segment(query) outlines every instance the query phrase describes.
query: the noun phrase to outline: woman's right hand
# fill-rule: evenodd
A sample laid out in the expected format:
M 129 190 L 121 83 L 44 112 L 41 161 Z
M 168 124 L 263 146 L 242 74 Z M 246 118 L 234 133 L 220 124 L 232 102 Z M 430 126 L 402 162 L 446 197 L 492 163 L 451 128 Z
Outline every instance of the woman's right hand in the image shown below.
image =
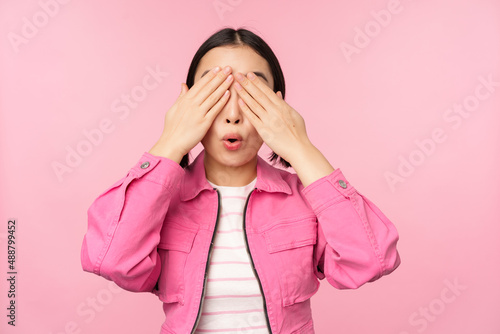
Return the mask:
M 154 155 L 166 157 L 180 163 L 182 157 L 186 154 L 201 141 L 212 124 L 215 118 L 225 105 L 228 99 L 230 94 L 228 89 L 233 80 L 232 69 L 228 66 L 222 71 L 219 66 L 210 70 L 189 89 L 185 83 L 181 84 L 181 92 L 174 104 L 167 112 L 165 118 L 164 129 L 160 138 L 156 144 L 152 147 L 149 153 Z M 219 68 L 218 72 L 215 68 Z

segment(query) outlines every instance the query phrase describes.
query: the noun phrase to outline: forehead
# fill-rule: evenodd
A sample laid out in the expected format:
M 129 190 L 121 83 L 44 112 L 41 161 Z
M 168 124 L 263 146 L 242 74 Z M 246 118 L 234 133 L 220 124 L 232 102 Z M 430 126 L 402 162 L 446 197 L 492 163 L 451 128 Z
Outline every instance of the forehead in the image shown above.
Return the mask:
M 201 78 L 202 74 L 216 66 L 220 66 L 223 68 L 226 66 L 232 66 L 233 73 L 240 72 L 244 74 L 251 71 L 256 71 L 264 73 L 272 85 L 272 77 L 269 65 L 266 60 L 249 47 L 247 46 L 238 46 L 236 47 L 224 46 L 222 47 L 217 47 L 212 49 L 205 54 L 199 62 L 195 76 L 195 81 Z

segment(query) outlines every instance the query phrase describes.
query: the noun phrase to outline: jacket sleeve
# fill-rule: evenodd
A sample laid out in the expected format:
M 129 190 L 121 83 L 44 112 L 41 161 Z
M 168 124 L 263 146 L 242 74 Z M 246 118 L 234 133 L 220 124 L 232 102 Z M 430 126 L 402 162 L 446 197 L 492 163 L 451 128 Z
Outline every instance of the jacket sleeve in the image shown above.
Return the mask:
M 317 217 L 318 225 L 318 236 L 314 254 L 314 261 L 315 273 L 320 280 L 325 278 L 334 287 L 340 289 L 355 289 L 368 282 L 372 282 L 392 272 L 399 266 L 401 261 L 396 246 L 399 236 L 395 226 L 391 222 L 372 202 L 353 187 L 346 179 L 340 169 L 336 169 L 330 174 L 317 180 L 301 190 Z
M 81 251 L 81 262 L 83 270 L 103 277 L 114 282 L 119 286 L 127 290 L 137 292 L 152 292 L 160 275 L 161 267 L 160 259 L 157 249 L 160 239 L 160 232 L 173 194 L 177 191 L 184 173 L 183 168 L 176 162 L 167 158 L 156 156 L 145 151 L 141 158 L 128 172 L 126 176 L 122 178 L 95 199 L 87 211 L 88 217 L 88 228 L 83 240 Z

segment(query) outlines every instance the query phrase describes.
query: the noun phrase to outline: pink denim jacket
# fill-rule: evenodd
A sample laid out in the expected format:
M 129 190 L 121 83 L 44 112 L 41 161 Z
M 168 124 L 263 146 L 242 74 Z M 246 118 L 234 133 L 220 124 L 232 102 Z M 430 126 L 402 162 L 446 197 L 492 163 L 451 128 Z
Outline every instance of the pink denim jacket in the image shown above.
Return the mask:
M 258 156 L 256 185 L 247 198 L 243 218 L 246 246 L 264 298 L 264 307 L 269 333 L 314 333 L 310 301 L 324 278 L 336 289 L 355 289 L 368 282 L 372 282 L 393 271 L 401 264 L 396 246 L 399 236 L 395 226 L 374 204 L 355 189 L 338 169 L 304 188 L 297 175 L 274 167 Z M 84 237 L 81 252 L 82 269 L 113 281 L 124 289 L 136 292 L 152 292 L 162 301 L 166 319 L 161 328 L 161 333 L 193 333 L 200 316 L 211 247 L 220 211 L 220 193 L 206 181 L 203 158 L 204 149 L 186 169 L 170 159 L 145 153 L 128 174 L 97 197 L 88 210 L 88 230 Z

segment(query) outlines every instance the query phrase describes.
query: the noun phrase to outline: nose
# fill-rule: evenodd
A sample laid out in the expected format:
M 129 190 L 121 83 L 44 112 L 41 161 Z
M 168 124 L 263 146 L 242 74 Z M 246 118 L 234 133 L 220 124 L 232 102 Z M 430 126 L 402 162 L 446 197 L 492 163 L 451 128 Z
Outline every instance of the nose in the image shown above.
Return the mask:
M 243 122 L 243 114 L 240 107 L 238 103 L 239 96 L 233 82 L 229 87 L 230 95 L 228 100 L 223 108 L 221 112 L 225 122 L 228 123 L 239 124 Z

